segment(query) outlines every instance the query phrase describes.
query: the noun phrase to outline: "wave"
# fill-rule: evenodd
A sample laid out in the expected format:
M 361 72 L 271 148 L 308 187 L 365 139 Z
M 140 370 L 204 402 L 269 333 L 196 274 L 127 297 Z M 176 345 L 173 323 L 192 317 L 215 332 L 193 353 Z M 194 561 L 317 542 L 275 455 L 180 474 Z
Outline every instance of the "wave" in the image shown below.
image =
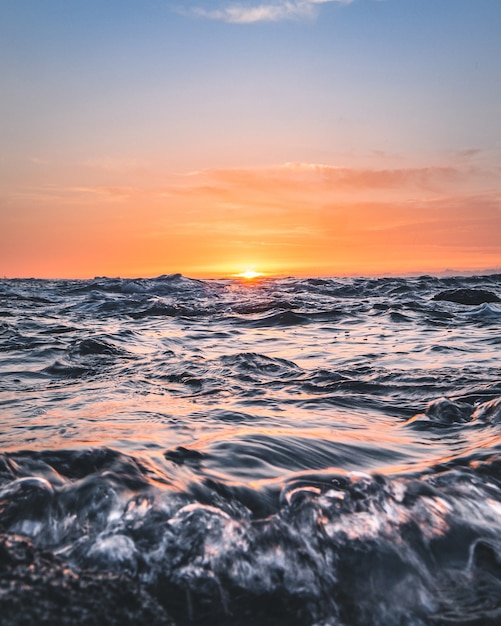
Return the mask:
M 155 473 L 142 462 L 109 449 L 74 452 L 17 453 L 1 455 L 0 525 L 2 532 L 28 537 L 38 549 L 49 549 L 77 571 L 120 572 L 140 582 L 144 591 L 180 621 L 254 623 L 260 617 L 298 624 L 409 624 L 462 623 L 466 620 L 498 620 L 501 577 L 500 467 L 498 459 L 450 467 L 443 465 L 439 471 L 398 478 L 337 471 L 299 474 L 283 485 L 249 496 L 249 490 L 207 480 L 182 493 L 155 485 Z
M 501 300 L 497 295 L 490 291 L 478 289 L 461 288 L 450 290 L 442 291 L 434 296 L 433 295 L 433 300 L 446 301 L 468 305 L 476 305 L 493 302 L 501 302 Z

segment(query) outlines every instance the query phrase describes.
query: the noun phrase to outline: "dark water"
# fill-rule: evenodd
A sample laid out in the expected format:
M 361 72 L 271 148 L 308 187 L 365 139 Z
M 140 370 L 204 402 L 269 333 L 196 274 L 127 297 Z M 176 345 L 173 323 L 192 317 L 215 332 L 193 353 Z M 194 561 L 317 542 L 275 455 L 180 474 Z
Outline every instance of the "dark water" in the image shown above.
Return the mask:
M 122 572 L 140 583 L 181 624 L 299 624 L 320 626 L 501 623 L 501 377 L 500 373 L 501 275 L 462 278 L 368 279 L 284 279 L 252 281 L 201 281 L 170 275 L 147 280 L 97 279 L 84 281 L 0 280 L 0 532 L 29 537 L 36 547 L 55 554 L 77 571 Z

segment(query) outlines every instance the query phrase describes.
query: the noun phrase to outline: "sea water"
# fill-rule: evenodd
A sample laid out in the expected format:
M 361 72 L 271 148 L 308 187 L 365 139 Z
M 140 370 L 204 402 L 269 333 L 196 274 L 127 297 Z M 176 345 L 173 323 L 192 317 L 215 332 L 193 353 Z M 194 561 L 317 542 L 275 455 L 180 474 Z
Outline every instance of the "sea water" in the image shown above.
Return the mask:
M 501 623 L 501 378 L 500 374 L 501 276 L 455 277 L 307 279 L 195 280 L 177 274 L 148 279 L 0 280 L 0 529 L 4 537 L 23 536 L 76 572 L 118 572 L 136 581 L 180 624 L 420 625 Z

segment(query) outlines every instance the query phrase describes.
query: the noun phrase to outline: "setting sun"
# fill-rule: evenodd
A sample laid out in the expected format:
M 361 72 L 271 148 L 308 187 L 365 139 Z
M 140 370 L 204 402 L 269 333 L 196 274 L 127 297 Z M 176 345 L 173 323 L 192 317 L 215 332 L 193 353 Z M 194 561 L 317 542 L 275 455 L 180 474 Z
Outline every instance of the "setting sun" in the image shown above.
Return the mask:
M 246 269 L 246 270 L 236 275 L 237 277 L 242 278 L 249 280 L 264 276 L 263 275 L 263 274 L 254 270 L 250 269 Z

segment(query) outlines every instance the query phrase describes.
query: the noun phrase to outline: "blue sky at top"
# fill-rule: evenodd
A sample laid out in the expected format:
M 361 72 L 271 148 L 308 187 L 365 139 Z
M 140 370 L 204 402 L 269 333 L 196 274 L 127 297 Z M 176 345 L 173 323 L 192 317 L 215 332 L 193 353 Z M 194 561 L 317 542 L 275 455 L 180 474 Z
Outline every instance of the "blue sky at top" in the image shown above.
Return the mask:
M 493 147 L 494 122 L 501 100 L 500 38 L 501 3 L 495 0 L 356 0 L 352 2 L 286 3 L 163 2 L 159 0 L 47 0 L 3 0 L 0 39 L 4 93 L 1 106 L 3 132 L 13 152 L 99 153 L 127 151 L 179 159 L 197 161 L 197 147 L 202 159 L 280 160 L 292 151 L 291 158 L 334 158 L 343 153 L 365 153 L 376 150 L 416 156 L 463 149 Z M 229 24 L 224 18 L 235 14 L 228 7 L 237 7 L 238 15 L 276 16 L 276 20 Z M 258 154 L 261 143 L 270 156 Z M 230 145 L 239 142 L 239 155 Z M 283 6 L 300 7 L 287 13 Z M 266 13 L 268 5 L 277 9 Z

